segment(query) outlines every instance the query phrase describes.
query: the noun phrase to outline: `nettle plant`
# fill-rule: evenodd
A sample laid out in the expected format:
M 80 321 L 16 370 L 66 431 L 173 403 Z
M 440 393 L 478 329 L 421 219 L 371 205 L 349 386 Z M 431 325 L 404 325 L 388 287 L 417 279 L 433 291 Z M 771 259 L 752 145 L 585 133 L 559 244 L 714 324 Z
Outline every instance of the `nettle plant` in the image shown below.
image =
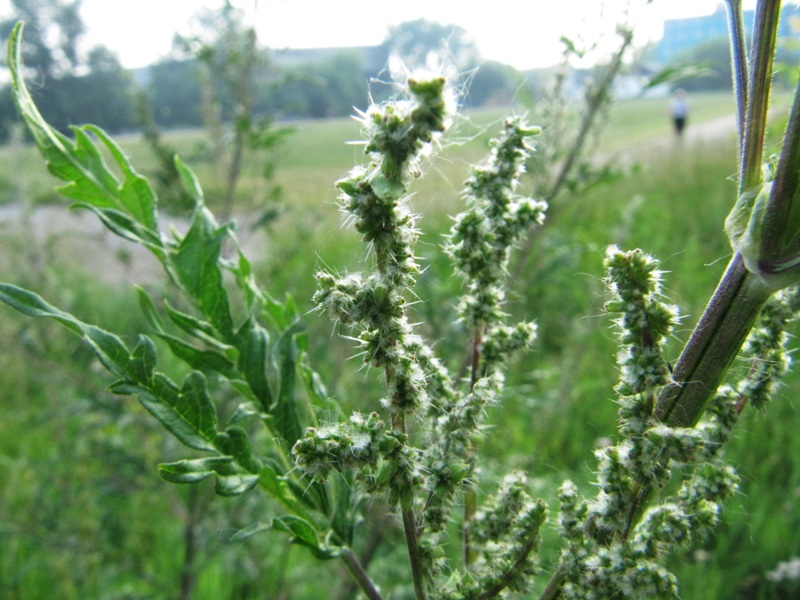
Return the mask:
M 113 378 L 112 392 L 135 396 L 174 437 L 196 452 L 191 458 L 160 465 L 160 475 L 170 483 L 193 484 L 214 477 L 219 495 L 264 492 L 283 514 L 235 534 L 239 539 L 269 530 L 286 534 L 321 560 L 342 560 L 367 598 L 378 600 L 413 588 L 413 598 L 485 599 L 530 592 L 541 569 L 537 557 L 542 526 L 555 527 L 563 544 L 559 561 L 537 585 L 539 598 L 615 598 L 678 597 L 677 581 L 663 566 L 665 556 L 709 533 L 719 521 L 721 503 L 737 489 L 737 476 L 721 455 L 739 415 L 747 405 L 763 408 L 789 365 L 784 328 L 800 311 L 800 121 L 800 92 L 796 96 L 780 157 L 765 159 L 762 151 L 779 9 L 778 2 L 760 2 L 749 60 L 744 46 L 739 1 L 729 1 L 740 138 L 739 198 L 725 226 L 734 250 L 732 261 L 673 369 L 664 357 L 664 346 L 679 314 L 661 295 L 659 263 L 642 252 L 608 248 L 605 262 L 609 312 L 618 328 L 620 381 L 615 390 L 620 413 L 617 443 L 596 451 L 596 495 L 585 498 L 569 480 L 552 492 L 558 514 L 549 517 L 546 501 L 532 498 L 524 472 L 509 472 L 485 499 L 476 492 L 485 407 L 501 401 L 508 358 L 535 342 L 534 323 L 510 323 L 504 311 L 507 267 L 512 250 L 526 232 L 544 222 L 547 205 L 516 193 L 538 129 L 515 117 L 506 119 L 486 161 L 473 168 L 465 189 L 466 210 L 456 217 L 444 248 L 464 286 L 457 306 L 470 350 L 466 377 L 453 376 L 409 319 L 420 267 L 414 252 L 416 218 L 406 202 L 410 182 L 421 174 L 420 159 L 433 148 L 452 118 L 453 98 L 444 78 L 408 79 L 405 96 L 362 112 L 368 161 L 338 182 L 342 211 L 361 235 L 372 270 L 361 273 L 318 272 L 315 301 L 384 383 L 383 397 L 361 402 L 362 411 L 346 416 L 329 397 L 304 353 L 309 343 L 293 301 L 279 302 L 259 286 L 229 224 L 219 225 L 204 205 L 201 188 L 191 170 L 178 160 L 177 167 L 197 206 L 187 232 L 160 232 L 153 188 L 133 168 L 118 145 L 96 126 L 74 127 L 72 140 L 52 129 L 39 114 L 21 78 L 19 25 L 7 45 L 18 110 L 51 172 L 66 183 L 60 192 L 95 214 L 112 232 L 151 251 L 181 294 L 184 311 L 165 301 L 161 307 L 141 288 L 137 294 L 153 330 L 130 344 L 53 306 L 32 292 L 0 283 L 0 300 L 28 316 L 53 318 L 83 338 Z M 382 503 L 396 516 L 407 547 L 409 577 L 405 582 L 375 580 L 353 551 L 364 521 Z M 186 365 L 186 376 L 178 383 L 157 370 L 156 337 Z M 752 366 L 740 381 L 725 381 L 727 369 L 737 354 Z M 233 410 L 215 399 L 222 386 L 234 390 L 241 402 Z M 224 408 L 231 416 L 224 425 L 217 415 Z M 446 554 L 461 539 L 463 552 Z

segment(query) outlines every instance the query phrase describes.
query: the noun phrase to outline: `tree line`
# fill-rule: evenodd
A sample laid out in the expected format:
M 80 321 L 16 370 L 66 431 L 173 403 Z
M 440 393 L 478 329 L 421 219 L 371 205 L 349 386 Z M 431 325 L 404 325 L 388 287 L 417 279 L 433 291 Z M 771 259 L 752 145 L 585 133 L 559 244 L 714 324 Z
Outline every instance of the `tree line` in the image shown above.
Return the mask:
M 5 40 L 17 20 L 26 21 L 26 38 L 23 50 L 33 96 L 44 117 L 61 131 L 74 123 L 91 122 L 112 133 L 136 130 L 147 122 L 160 128 L 200 127 L 207 125 L 206 100 L 212 95 L 221 121 L 233 122 L 237 108 L 236 91 L 226 77 L 241 67 L 242 52 L 231 47 L 249 31 L 240 13 L 226 1 L 221 9 L 198 14 L 198 29 L 190 36 L 176 36 L 171 54 L 147 68 L 131 71 L 124 68 L 113 51 L 101 46 L 81 54 L 79 42 L 86 29 L 80 15 L 81 0 L 11 0 L 13 15 L 0 21 L 0 32 Z M 409 64 L 421 64 L 445 57 L 462 72 L 471 73 L 481 61 L 474 42 L 463 29 L 419 19 L 393 27 L 382 45 L 372 48 L 353 48 L 320 52 L 286 51 L 274 52 L 256 41 L 248 87 L 251 115 L 281 119 L 319 118 L 349 115 L 362 102 L 365 81 L 391 79 L 387 72 L 392 55 Z M 512 96 L 522 77 L 511 67 L 497 63 L 484 63 L 472 78 L 467 104 L 480 105 Z M 7 85 L 0 96 L 0 141 L 7 140 L 17 120 Z

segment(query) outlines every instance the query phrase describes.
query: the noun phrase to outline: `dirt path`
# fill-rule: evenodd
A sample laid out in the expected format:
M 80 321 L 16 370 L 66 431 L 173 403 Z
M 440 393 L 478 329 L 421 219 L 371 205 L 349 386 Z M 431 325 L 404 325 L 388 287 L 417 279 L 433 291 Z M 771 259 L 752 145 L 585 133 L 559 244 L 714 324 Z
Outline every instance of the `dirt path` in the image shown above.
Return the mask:
M 736 138 L 736 116 L 732 114 L 695 124 L 689 122 L 681 139 L 672 133 L 650 137 L 618 151 L 614 155 L 617 161 L 624 165 L 630 165 L 636 163 L 640 163 L 653 156 L 679 147 L 729 138 Z
M 28 212 L 19 204 L 0 206 L 0 280 L 9 279 L 4 274 L 30 268 L 40 269 L 43 264 L 67 265 L 77 262 L 82 268 L 112 284 L 144 283 L 162 281 L 161 267 L 147 250 L 119 238 L 105 229 L 94 215 L 86 210 L 67 210 L 64 206 L 45 205 Z M 616 160 L 622 164 L 640 162 L 648 156 L 684 144 L 691 144 L 735 135 L 735 120 L 733 114 L 702 123 L 688 125 L 683 140 L 673 135 L 662 135 L 639 142 L 616 153 Z M 266 240 L 263 232 L 249 234 L 245 223 L 239 226 L 240 237 L 248 257 L 256 261 L 262 253 Z M 178 219 L 162 220 L 162 230 L 168 231 L 171 225 L 184 232 L 188 224 Z

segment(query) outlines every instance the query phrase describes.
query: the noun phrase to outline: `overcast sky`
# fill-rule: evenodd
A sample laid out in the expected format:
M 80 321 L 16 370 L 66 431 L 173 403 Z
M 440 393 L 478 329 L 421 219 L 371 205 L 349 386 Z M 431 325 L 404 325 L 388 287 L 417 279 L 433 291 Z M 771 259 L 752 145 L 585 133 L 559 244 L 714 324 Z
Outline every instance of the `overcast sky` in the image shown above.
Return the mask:
M 653 0 L 648 6 L 646 0 L 459 0 L 403 0 L 399 2 L 360 0 L 235 0 L 233 4 L 252 11 L 261 43 L 272 48 L 337 47 L 379 44 L 386 37 L 389 25 L 420 18 L 462 26 L 474 37 L 484 58 L 503 62 L 521 69 L 546 66 L 557 62 L 561 48 L 560 35 L 574 36 L 582 31 L 589 39 L 601 31 L 613 31 L 613 23 L 622 18 L 624 6 L 632 4 L 639 41 L 660 38 L 664 19 L 710 14 L 722 3 L 717 0 Z M 205 6 L 220 7 L 223 0 L 84 0 L 82 12 L 87 29 L 86 45 L 102 44 L 114 51 L 126 67 L 138 67 L 152 63 L 169 52 L 174 31 L 189 32 L 192 15 Z M 3 14 L 9 14 L 8 0 L 0 0 Z M 752 7 L 756 0 L 744 0 L 745 8 Z

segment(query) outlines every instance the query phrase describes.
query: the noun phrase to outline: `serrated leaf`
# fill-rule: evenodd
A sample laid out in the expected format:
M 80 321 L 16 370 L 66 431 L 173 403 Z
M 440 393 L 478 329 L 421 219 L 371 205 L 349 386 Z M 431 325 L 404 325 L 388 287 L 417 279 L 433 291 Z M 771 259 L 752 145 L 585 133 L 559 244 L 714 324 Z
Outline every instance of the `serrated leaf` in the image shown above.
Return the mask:
M 113 140 L 100 128 L 92 126 L 85 127 L 99 138 L 112 155 L 124 176 L 123 184 L 119 191 L 119 200 L 122 206 L 134 217 L 136 221 L 152 231 L 157 231 L 156 196 L 148 180 L 134 171 L 129 160 L 117 143 Z
M 148 229 L 155 230 L 155 198 L 145 180 L 134 173 L 121 151 L 100 129 L 92 126 L 70 128 L 75 136 L 74 142 L 53 129 L 44 119 L 35 105 L 21 75 L 22 64 L 21 55 L 23 25 L 19 22 L 11 33 L 7 46 L 7 63 L 11 71 L 13 96 L 19 111 L 51 173 L 67 184 L 58 189 L 65 196 L 102 209 L 117 209 L 128 213 Z M 103 155 L 90 137 L 89 132 L 99 137 L 121 167 L 125 179 L 121 185 L 104 161 Z
M 200 372 L 192 372 L 186 378 L 180 390 L 170 379 L 160 373 L 156 373 L 149 387 L 127 383 L 115 385 L 112 389 L 119 394 L 138 394 L 140 402 L 157 420 L 183 443 L 189 447 L 199 450 L 208 451 L 216 450 L 214 443 L 217 435 L 217 417 L 215 408 L 207 392 L 206 380 Z
M 200 308 L 202 312 L 214 327 L 227 338 L 232 337 L 233 327 L 227 293 L 223 285 L 222 274 L 219 263 L 222 244 L 230 235 L 230 226 L 218 227 L 211 214 L 203 205 L 197 205 L 190 228 L 182 240 L 177 250 L 170 258 L 170 262 L 181 285 Z

